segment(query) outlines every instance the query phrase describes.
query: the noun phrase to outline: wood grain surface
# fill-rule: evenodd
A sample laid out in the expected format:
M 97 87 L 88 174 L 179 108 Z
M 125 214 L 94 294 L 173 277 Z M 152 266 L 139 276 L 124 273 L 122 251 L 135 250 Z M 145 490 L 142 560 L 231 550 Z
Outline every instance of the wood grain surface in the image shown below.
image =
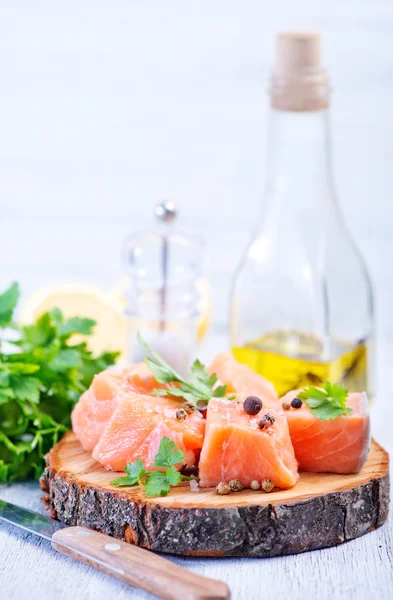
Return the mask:
M 115 475 L 107 471 L 84 450 L 73 432 L 68 432 L 47 456 L 47 467 L 41 481 L 47 503 L 53 516 L 70 525 L 84 525 L 155 551 L 202 556 L 260 556 L 265 557 L 302 552 L 330 546 L 352 539 L 369 532 L 383 524 L 387 518 L 389 501 L 388 457 L 386 452 L 373 441 L 368 459 L 360 473 L 352 475 L 302 473 L 296 486 L 289 490 L 277 490 L 269 494 L 248 490 L 223 496 L 216 495 L 214 488 L 191 492 L 189 483 L 183 483 L 164 498 L 147 498 L 139 487 L 117 488 L 109 483 Z

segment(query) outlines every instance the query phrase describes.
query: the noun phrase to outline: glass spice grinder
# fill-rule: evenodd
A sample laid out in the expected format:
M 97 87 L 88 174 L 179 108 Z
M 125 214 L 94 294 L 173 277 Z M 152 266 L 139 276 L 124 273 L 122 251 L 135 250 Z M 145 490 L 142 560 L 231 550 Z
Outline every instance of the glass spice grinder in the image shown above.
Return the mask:
M 136 333 L 139 331 L 147 343 L 160 354 L 182 375 L 186 375 L 195 356 L 197 339 L 198 295 L 196 282 L 201 270 L 203 254 L 203 244 L 201 238 L 178 231 L 175 225 L 177 214 L 176 206 L 170 201 L 164 201 L 155 207 L 156 226 L 150 231 L 136 233 L 128 237 L 124 245 L 124 259 L 130 279 L 130 284 L 126 295 L 129 330 L 129 361 L 136 362 L 143 360 L 146 351 L 136 342 Z

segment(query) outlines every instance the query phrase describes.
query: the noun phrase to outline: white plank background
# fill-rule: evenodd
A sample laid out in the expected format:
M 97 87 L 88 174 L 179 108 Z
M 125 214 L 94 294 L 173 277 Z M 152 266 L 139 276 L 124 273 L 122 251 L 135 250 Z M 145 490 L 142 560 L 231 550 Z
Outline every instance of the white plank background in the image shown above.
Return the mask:
M 128 232 L 149 225 L 155 202 L 170 196 L 180 207 L 182 224 L 206 236 L 207 245 L 206 271 L 213 284 L 215 307 L 213 332 L 205 347 L 205 357 L 226 343 L 227 295 L 231 272 L 247 240 L 263 201 L 268 105 L 265 91 L 273 56 L 274 32 L 286 28 L 317 28 L 323 32 L 325 62 L 334 84 L 332 115 L 335 172 L 343 211 L 370 267 L 376 289 L 378 322 L 378 393 L 373 416 L 374 436 L 392 452 L 393 386 L 389 376 L 393 359 L 393 203 L 393 3 L 389 0 L 281 0 L 271 3 L 254 0 L 93 0 L 0 0 L 0 285 L 16 278 L 21 281 L 26 295 L 44 283 L 77 278 L 108 287 L 121 280 L 120 245 Z M 393 597 L 392 554 L 393 522 L 389 526 L 339 548 L 299 556 L 266 560 L 177 560 L 197 572 L 228 581 L 236 598 L 257 598 L 269 595 L 296 600 L 319 598 L 387 599 Z M 47 544 L 8 528 L 0 527 L 0 598 L 75 599 L 142 598 L 147 596 L 51 552 Z M 1 488 L 0 496 L 40 511 L 39 494 L 34 484 Z

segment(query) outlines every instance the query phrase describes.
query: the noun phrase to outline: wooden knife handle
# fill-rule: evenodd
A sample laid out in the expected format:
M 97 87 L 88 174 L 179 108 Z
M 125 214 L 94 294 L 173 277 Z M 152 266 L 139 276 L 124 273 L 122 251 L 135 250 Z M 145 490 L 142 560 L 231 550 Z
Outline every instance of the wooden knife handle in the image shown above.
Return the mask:
M 54 533 L 52 539 L 52 546 L 57 550 L 93 567 L 166 600 L 226 600 L 230 598 L 230 592 L 228 586 L 222 582 L 197 575 L 147 550 L 132 545 L 104 534 L 79 526 L 60 529 Z

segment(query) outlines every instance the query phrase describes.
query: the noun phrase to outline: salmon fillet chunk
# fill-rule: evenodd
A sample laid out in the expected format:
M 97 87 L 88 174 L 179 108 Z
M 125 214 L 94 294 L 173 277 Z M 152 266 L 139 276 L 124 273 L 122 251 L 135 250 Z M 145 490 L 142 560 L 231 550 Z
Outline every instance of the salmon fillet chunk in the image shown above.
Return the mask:
M 94 449 L 114 412 L 121 404 L 125 396 L 131 392 L 136 392 L 147 394 L 158 385 L 156 381 L 144 363 L 137 363 L 126 368 L 112 367 L 94 376 L 91 386 L 83 393 L 75 406 L 71 416 L 73 430 L 77 436 L 83 448 L 90 452 Z
M 239 362 L 228 352 L 219 352 L 213 360 L 208 369 L 210 374 L 215 373 L 219 381 L 227 386 L 227 393 L 241 394 L 258 396 L 263 402 L 265 406 L 280 408 L 278 405 L 278 396 L 272 383 L 267 380 L 246 365 Z
M 346 405 L 354 411 L 349 415 L 330 420 L 323 421 L 314 416 L 304 402 L 299 409 L 290 409 L 285 412 L 296 457 L 299 463 L 300 470 L 314 472 L 327 472 L 343 474 L 358 473 L 367 459 L 370 446 L 370 422 L 368 408 L 367 397 L 365 393 L 350 393 Z M 300 390 L 294 390 L 286 394 L 281 400 L 290 403 L 297 395 Z
M 154 465 L 154 459 L 159 447 L 161 439 L 165 436 L 169 437 L 184 454 L 184 462 L 176 466 L 180 467 L 184 464 L 194 466 L 202 448 L 205 426 L 205 420 L 198 411 L 188 415 L 186 419 L 182 420 L 177 419 L 176 414 L 180 403 L 167 398 L 139 394 L 130 392 L 123 400 L 121 404 L 112 415 L 92 453 L 94 459 L 101 463 L 107 470 L 122 471 L 127 464 L 141 458 L 146 469 L 152 469 Z
M 250 487 L 251 480 L 271 479 L 276 486 L 283 489 L 293 487 L 298 479 L 297 461 L 296 461 L 285 415 L 280 411 L 269 409 L 262 409 L 257 416 L 250 416 L 244 411 L 242 402 L 214 398 L 209 401 L 207 412 L 207 418 L 205 438 L 200 458 L 199 466 L 200 486 L 205 488 L 215 486 L 222 481 L 228 482 L 233 479 L 239 479 L 244 487 Z M 258 424 L 266 414 L 273 416 L 274 423 L 265 430 L 260 429 Z

